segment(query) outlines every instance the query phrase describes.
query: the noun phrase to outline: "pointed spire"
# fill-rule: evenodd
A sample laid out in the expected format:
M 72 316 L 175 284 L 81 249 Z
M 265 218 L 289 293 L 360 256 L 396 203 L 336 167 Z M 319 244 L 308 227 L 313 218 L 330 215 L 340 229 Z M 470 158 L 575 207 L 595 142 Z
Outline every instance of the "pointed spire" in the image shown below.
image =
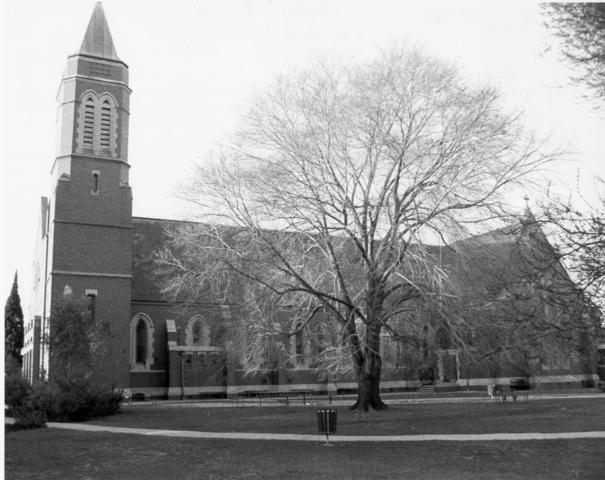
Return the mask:
M 102 6 L 102 2 L 97 2 L 89 22 L 79 53 L 115 60 L 119 60 L 112 39 Z
M 530 208 L 529 203 L 530 197 L 526 194 L 523 198 L 525 201 L 525 208 L 523 216 L 520 221 L 524 224 L 534 224 L 536 223 L 536 219 L 533 213 Z

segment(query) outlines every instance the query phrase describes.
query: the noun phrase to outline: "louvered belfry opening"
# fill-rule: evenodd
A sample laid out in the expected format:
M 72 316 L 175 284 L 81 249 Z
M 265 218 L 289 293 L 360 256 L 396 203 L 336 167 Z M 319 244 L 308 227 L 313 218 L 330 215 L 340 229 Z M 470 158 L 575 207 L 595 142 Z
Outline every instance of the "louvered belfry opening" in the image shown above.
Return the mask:
M 92 96 L 88 96 L 84 104 L 84 116 L 83 139 L 83 146 L 86 148 L 93 149 L 94 141 L 95 108 L 95 101 Z
M 100 145 L 101 149 L 110 149 L 111 120 L 111 105 L 109 101 L 105 98 L 101 107 L 100 137 Z
M 97 155 L 116 157 L 116 145 L 117 115 L 115 103 L 107 94 L 103 94 L 100 98 L 93 92 L 87 92 L 83 97 L 82 103 L 80 107 L 79 134 L 78 142 L 81 153 L 90 153 Z

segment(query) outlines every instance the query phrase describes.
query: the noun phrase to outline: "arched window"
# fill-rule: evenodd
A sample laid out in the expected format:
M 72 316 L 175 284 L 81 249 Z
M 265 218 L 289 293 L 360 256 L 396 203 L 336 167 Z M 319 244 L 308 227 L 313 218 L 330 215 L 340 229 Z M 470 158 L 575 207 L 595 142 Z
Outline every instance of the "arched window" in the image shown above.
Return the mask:
M 94 139 L 95 111 L 95 98 L 89 94 L 83 104 L 84 108 L 83 126 L 82 135 L 82 143 L 84 147 L 89 149 L 93 149 Z
M 135 363 L 140 364 L 144 364 L 147 356 L 147 339 L 148 335 L 146 322 L 142 319 L 139 319 L 136 326 L 136 341 Z
M 103 102 L 101 106 L 100 134 L 100 145 L 101 149 L 109 149 L 110 147 L 111 130 L 112 116 L 112 107 L 107 97 Z
M 299 357 L 303 357 L 304 355 L 304 341 L 302 325 L 303 324 L 297 323 L 296 327 L 295 340 L 295 352 L 298 358 Z
M 192 330 L 192 336 L 193 344 L 197 346 L 200 342 L 201 338 L 201 327 L 200 322 L 197 322 L 193 325 Z
M 185 343 L 190 346 L 204 346 L 206 347 L 211 346 L 211 336 L 210 327 L 207 320 L 199 314 L 195 314 L 187 323 L 185 334 L 186 336 Z
M 452 348 L 451 338 L 448 331 L 447 327 L 443 326 L 439 326 L 436 331 L 435 336 L 435 342 L 440 349 L 448 349 Z
M 305 330 L 301 322 L 297 322 L 295 325 L 294 330 L 291 330 L 291 343 L 290 343 L 294 366 L 305 366 L 307 358 L 306 357 L 305 346 L 306 348 L 305 335 Z
M 133 318 L 130 325 L 131 349 L 131 368 L 134 370 L 149 370 L 154 362 L 154 350 L 153 346 L 154 340 L 154 328 L 150 317 L 143 313 L 138 313 Z

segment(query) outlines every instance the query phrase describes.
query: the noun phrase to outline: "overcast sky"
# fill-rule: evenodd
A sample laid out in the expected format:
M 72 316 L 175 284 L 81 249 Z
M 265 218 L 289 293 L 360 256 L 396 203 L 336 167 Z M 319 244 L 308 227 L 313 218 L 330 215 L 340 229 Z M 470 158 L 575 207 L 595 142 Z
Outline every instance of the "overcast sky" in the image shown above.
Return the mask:
M 221 139 L 233 130 L 255 91 L 264 88 L 276 74 L 306 67 L 317 57 L 342 60 L 370 58 L 389 45 L 412 43 L 449 61 L 456 62 L 469 81 L 499 85 L 509 105 L 524 109 L 529 127 L 551 135 L 552 141 L 574 152 L 558 169 L 559 187 L 576 185 L 575 172 L 581 170 L 580 190 L 594 196 L 593 175 L 604 175 L 605 145 L 605 112 L 594 112 L 579 86 L 569 85 L 567 66 L 560 61 L 552 39 L 542 26 L 538 5 L 530 2 L 426 2 L 338 0 L 171 0 L 105 0 L 103 4 L 118 55 L 130 66 L 131 106 L 129 152 L 134 215 L 163 218 L 182 218 L 187 212 L 174 197 L 174 189 Z M 55 152 L 55 98 L 67 56 L 78 50 L 95 3 L 91 0 L 2 0 L 2 137 L 1 207 L 2 219 L 0 279 L 0 299 L 7 298 L 15 269 L 19 270 L 22 305 L 27 316 L 35 234 L 38 220 L 40 196 L 50 194 L 50 172 Z M 536 192 L 526 192 L 537 202 Z M 510 201 L 523 205 L 520 197 Z

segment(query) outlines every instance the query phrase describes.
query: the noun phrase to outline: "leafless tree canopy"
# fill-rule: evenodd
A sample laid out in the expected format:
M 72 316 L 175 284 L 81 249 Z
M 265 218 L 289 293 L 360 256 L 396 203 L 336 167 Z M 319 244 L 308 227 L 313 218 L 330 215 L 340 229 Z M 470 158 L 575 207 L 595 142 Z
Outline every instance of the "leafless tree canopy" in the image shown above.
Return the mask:
M 557 255 L 564 263 L 588 299 L 605 312 L 605 194 L 601 194 L 599 198 L 594 201 L 589 201 L 580 197 L 563 199 L 559 196 L 550 195 L 547 202 L 543 205 L 543 221 L 550 230 L 557 250 Z M 605 191 L 605 181 L 598 178 L 594 180 L 598 191 Z
M 496 88 L 465 86 L 454 67 L 414 51 L 394 50 L 368 65 L 324 66 L 280 79 L 256 100 L 230 145 L 215 154 L 211 162 L 199 167 L 187 190 L 187 198 L 196 205 L 205 223 L 173 234 L 172 250 L 165 251 L 158 260 L 168 278 L 166 292 L 212 289 L 222 290 L 236 271 L 243 292 L 238 301 L 251 301 L 260 321 L 267 321 L 267 309 L 258 306 L 278 303 L 296 313 L 299 326 L 320 318 L 332 328 L 325 335 L 335 347 L 344 341 L 350 348 L 353 368 L 359 381 L 359 407 L 383 408 L 377 392 L 380 373 L 380 333 L 388 332 L 405 340 L 411 321 L 402 321 L 412 302 L 439 303 L 449 282 L 434 249 L 426 247 L 427 242 L 446 244 L 468 233 L 469 226 L 504 216 L 503 198 L 508 188 L 526 180 L 554 156 L 541 151 L 542 145 L 522 128 L 518 115 L 504 111 Z
M 601 99 L 605 98 L 605 3 L 564 3 L 548 3 L 542 4 L 546 26 L 562 40 L 562 52 L 564 56 L 577 71 L 576 79 L 581 81 L 591 89 L 597 98 Z

